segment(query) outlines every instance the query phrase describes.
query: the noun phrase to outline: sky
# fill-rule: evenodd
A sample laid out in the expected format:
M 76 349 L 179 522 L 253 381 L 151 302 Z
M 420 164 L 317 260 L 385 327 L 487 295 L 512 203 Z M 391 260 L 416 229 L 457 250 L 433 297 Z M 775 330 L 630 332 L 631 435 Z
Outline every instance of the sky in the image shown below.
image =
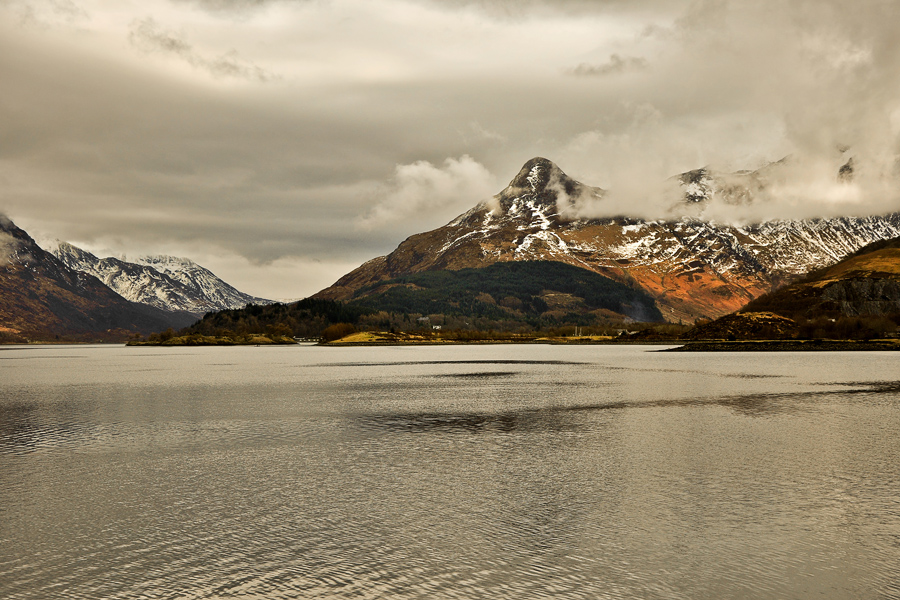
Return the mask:
M 529 158 L 543 155 L 580 182 L 610 190 L 609 202 L 586 217 L 625 212 L 659 219 L 666 209 L 656 190 L 659 183 L 681 172 L 705 166 L 724 172 L 757 168 L 790 155 L 791 172 L 751 211 L 711 207 L 709 218 L 744 220 L 900 211 L 896 181 L 900 126 L 900 1 L 881 0 L 229 0 L 0 0 L 0 210 L 35 237 L 66 240 L 101 256 L 168 254 L 192 258 L 244 292 L 275 299 L 301 298 L 316 292 L 367 260 L 388 253 L 409 235 L 438 227 L 502 190 Z M 852 185 L 836 183 L 835 172 L 852 155 L 857 173 Z

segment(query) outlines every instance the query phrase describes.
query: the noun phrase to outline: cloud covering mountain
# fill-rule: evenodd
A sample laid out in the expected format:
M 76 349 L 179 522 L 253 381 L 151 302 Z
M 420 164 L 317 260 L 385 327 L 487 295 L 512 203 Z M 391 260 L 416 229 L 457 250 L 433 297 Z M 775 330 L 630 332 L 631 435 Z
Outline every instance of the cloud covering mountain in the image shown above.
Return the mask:
M 602 211 L 616 210 L 647 218 L 666 217 L 669 177 L 704 166 L 720 174 L 753 169 L 792 156 L 753 206 L 709 203 L 706 216 L 721 221 L 885 213 L 899 209 L 896 178 L 900 108 L 900 55 L 896 33 L 900 4 L 876 0 L 698 1 L 476 0 L 163 0 L 108 2 L 104 0 L 9 0 L 0 4 L 0 78 L 4 83 L 0 129 L 0 207 L 30 232 L 68 239 L 94 253 L 191 255 L 242 289 L 265 297 L 298 297 L 319 289 L 368 257 L 386 253 L 407 235 L 433 228 L 484 199 L 530 156 L 550 156 L 575 178 L 609 191 Z M 838 181 L 834 172 L 852 157 L 854 180 Z

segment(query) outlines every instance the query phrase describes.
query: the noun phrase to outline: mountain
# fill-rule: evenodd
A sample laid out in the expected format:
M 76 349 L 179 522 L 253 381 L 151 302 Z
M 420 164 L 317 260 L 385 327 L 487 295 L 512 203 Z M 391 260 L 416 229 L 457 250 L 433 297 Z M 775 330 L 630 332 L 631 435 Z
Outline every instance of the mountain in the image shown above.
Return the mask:
M 318 298 L 348 300 L 361 288 L 414 273 L 484 267 L 502 261 L 558 261 L 583 268 L 649 292 L 667 320 L 692 322 L 699 318 L 715 318 L 735 311 L 750 301 L 810 271 L 829 265 L 868 243 L 900 235 L 900 212 L 886 216 L 772 221 L 746 226 L 717 224 L 690 216 L 668 221 L 649 221 L 632 218 L 586 219 L 571 217 L 578 201 L 602 202 L 606 191 L 574 181 L 549 159 L 535 158 L 527 162 L 508 186 L 491 200 L 478 205 L 441 228 L 408 237 L 389 255 L 372 259 L 314 296 Z M 750 202 L 766 179 L 766 171 L 744 172 L 725 178 L 702 169 L 679 176 L 684 202 L 703 204 L 716 192 L 733 203 Z
M 99 281 L 96 277 L 71 269 L 53 255 L 39 247 L 30 236 L 6 217 L 0 216 L 0 338 L 9 341 L 39 340 L 48 341 L 58 339 L 119 341 L 134 333 L 144 334 L 172 327 L 184 327 L 195 320 L 194 316 L 183 312 L 168 312 L 126 300 Z
M 349 302 L 310 298 L 288 304 L 250 305 L 242 309 L 207 313 L 202 319 L 178 333 L 177 337 L 207 336 L 226 343 L 244 343 L 255 336 L 291 336 L 316 339 L 341 330 L 344 334 L 359 330 L 421 333 L 439 329 L 459 340 L 495 339 L 494 333 L 549 331 L 563 327 L 590 326 L 614 330 L 625 321 L 659 321 L 663 318 L 652 298 L 645 293 L 588 270 L 558 262 L 517 261 L 496 263 L 483 268 L 418 272 L 361 288 Z
M 161 255 L 139 257 L 134 261 L 138 264 L 151 267 L 167 275 L 181 283 L 197 297 L 212 303 L 216 310 L 221 310 L 241 308 L 249 304 L 263 305 L 272 303 L 272 300 L 249 295 L 238 290 L 215 275 L 207 269 L 188 259 Z
M 95 276 L 117 293 L 128 300 L 170 311 L 186 311 L 199 317 L 207 312 L 245 307 L 248 304 L 267 304 L 271 301 L 242 293 L 216 276 L 212 272 L 188 259 L 166 256 L 145 256 L 130 262 L 116 258 L 100 258 L 66 242 L 57 242 L 48 246 L 48 250 L 70 268 Z
M 729 339 L 807 337 L 854 338 L 861 337 L 876 337 L 896 330 L 900 322 L 900 237 L 868 245 L 833 265 L 811 273 L 799 281 L 750 302 L 739 312 L 693 328 L 686 335 L 686 339 Z

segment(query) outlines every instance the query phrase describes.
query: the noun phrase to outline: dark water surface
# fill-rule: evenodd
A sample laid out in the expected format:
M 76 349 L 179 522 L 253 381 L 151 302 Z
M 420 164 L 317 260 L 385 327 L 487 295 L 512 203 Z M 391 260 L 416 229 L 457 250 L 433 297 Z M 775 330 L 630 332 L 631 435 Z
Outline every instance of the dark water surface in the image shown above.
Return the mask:
M 670 599 L 777 598 L 900 599 L 900 362 L 896 353 L 665 354 L 639 347 L 490 346 L 431 348 L 149 348 L 0 346 L 0 599 L 418 598 L 601 598 Z

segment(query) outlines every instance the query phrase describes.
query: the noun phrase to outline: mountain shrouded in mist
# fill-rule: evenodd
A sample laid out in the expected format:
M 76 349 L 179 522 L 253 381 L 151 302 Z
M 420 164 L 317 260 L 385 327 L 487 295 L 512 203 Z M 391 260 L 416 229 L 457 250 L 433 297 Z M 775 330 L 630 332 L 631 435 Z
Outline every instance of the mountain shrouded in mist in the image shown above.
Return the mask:
M 438 229 L 411 236 L 388 255 L 372 259 L 315 296 L 343 300 L 353 298 L 359 289 L 416 272 L 481 268 L 502 261 L 558 261 L 593 271 L 651 294 L 667 320 L 691 322 L 699 318 L 715 318 L 737 310 L 746 303 L 810 271 L 829 265 L 868 243 L 900 235 L 900 214 L 894 213 L 883 216 L 776 220 L 741 226 L 715 223 L 690 213 L 715 201 L 737 206 L 752 205 L 764 190 L 778 164 L 757 171 L 722 175 L 699 169 L 674 179 L 679 193 L 671 212 L 681 217 L 651 221 L 625 216 L 597 219 L 582 216 L 585 204 L 602 205 L 607 192 L 570 179 L 556 164 L 542 157 L 529 160 L 504 190 Z
M 501 189 L 529 156 L 553 157 L 573 178 L 608 190 L 601 203 L 586 196 L 568 216 L 586 220 L 627 216 L 651 221 L 671 218 L 666 178 L 703 166 L 716 177 L 741 179 L 740 170 L 767 176 L 766 186 L 752 204 L 707 203 L 702 218 L 720 223 L 878 215 L 900 210 L 896 167 L 900 146 L 900 3 L 895 0 L 390 0 L 150 0 L 113 3 L 106 0 L 0 1 L 0 79 L 3 83 L 0 156 L 4 210 L 35 236 L 59 237 L 111 255 L 154 252 L 191 256 L 243 291 L 270 298 L 297 298 L 316 292 L 368 258 L 389 253 L 400 239 L 439 227 Z M 852 156 L 855 176 L 849 185 L 834 175 Z M 764 172 L 759 168 L 790 154 L 794 161 Z

